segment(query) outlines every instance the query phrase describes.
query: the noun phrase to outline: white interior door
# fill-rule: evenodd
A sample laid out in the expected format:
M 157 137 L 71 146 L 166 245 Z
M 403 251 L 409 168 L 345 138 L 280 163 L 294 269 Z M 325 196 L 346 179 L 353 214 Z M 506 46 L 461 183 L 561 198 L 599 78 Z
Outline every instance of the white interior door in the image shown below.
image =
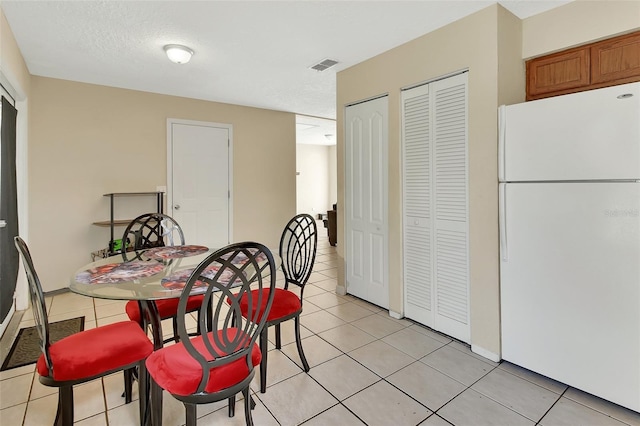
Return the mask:
M 231 126 L 222 124 L 177 120 L 169 120 L 168 125 L 169 165 L 168 176 L 167 211 L 180 225 L 184 231 L 186 243 L 202 245 L 214 248 L 223 247 L 231 242 L 231 189 L 232 185 L 231 152 Z
M 345 177 L 346 185 L 345 192 L 346 272 L 347 292 L 384 308 L 389 308 L 388 268 L 388 222 L 387 215 L 388 161 L 387 162 L 388 142 L 388 99 L 387 96 L 347 107 L 345 125 Z

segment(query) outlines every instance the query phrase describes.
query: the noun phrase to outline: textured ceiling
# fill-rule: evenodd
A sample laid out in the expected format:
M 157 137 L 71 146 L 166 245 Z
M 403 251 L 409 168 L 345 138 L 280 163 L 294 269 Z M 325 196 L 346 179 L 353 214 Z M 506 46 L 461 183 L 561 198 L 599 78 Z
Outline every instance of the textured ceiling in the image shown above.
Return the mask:
M 353 1 L 30 1 L 2 0 L 1 5 L 31 74 L 116 87 L 285 111 L 312 116 L 336 119 L 335 73 L 495 3 L 489 0 Z M 499 2 L 521 19 L 569 2 L 567 1 L 508 0 Z M 185 44 L 196 52 L 189 64 L 179 65 L 169 62 L 163 50 L 165 44 Z M 311 66 L 327 57 L 340 62 L 325 72 L 310 71 Z

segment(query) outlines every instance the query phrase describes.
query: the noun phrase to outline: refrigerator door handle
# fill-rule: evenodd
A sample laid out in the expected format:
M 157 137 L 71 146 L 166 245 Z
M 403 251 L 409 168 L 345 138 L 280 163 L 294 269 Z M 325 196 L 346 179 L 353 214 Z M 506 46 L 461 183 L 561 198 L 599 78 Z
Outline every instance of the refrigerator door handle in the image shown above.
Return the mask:
M 500 250 L 501 256 L 503 261 L 508 261 L 507 231 L 506 228 L 506 183 L 499 183 L 499 226 L 500 246 Z
M 498 175 L 499 181 L 505 181 L 505 150 L 506 128 L 506 105 L 501 105 L 498 110 L 499 119 L 498 140 Z

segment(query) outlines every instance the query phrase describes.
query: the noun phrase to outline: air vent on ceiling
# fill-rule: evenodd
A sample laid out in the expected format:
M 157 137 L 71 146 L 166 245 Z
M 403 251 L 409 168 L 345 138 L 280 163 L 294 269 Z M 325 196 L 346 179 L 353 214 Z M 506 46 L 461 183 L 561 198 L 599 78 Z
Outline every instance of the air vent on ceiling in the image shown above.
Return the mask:
M 310 67 L 310 69 L 313 69 L 317 71 L 323 71 L 337 64 L 339 62 L 331 59 L 326 59 Z

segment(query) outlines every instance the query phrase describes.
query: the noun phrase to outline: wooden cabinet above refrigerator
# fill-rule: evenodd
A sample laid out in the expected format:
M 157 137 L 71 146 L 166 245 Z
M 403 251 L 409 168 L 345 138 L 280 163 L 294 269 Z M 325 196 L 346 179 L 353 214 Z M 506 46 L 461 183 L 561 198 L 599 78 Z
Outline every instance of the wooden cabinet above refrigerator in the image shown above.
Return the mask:
M 640 30 L 632 33 L 577 47 L 526 61 L 527 83 L 527 100 L 533 100 L 632 82 L 640 81 Z

